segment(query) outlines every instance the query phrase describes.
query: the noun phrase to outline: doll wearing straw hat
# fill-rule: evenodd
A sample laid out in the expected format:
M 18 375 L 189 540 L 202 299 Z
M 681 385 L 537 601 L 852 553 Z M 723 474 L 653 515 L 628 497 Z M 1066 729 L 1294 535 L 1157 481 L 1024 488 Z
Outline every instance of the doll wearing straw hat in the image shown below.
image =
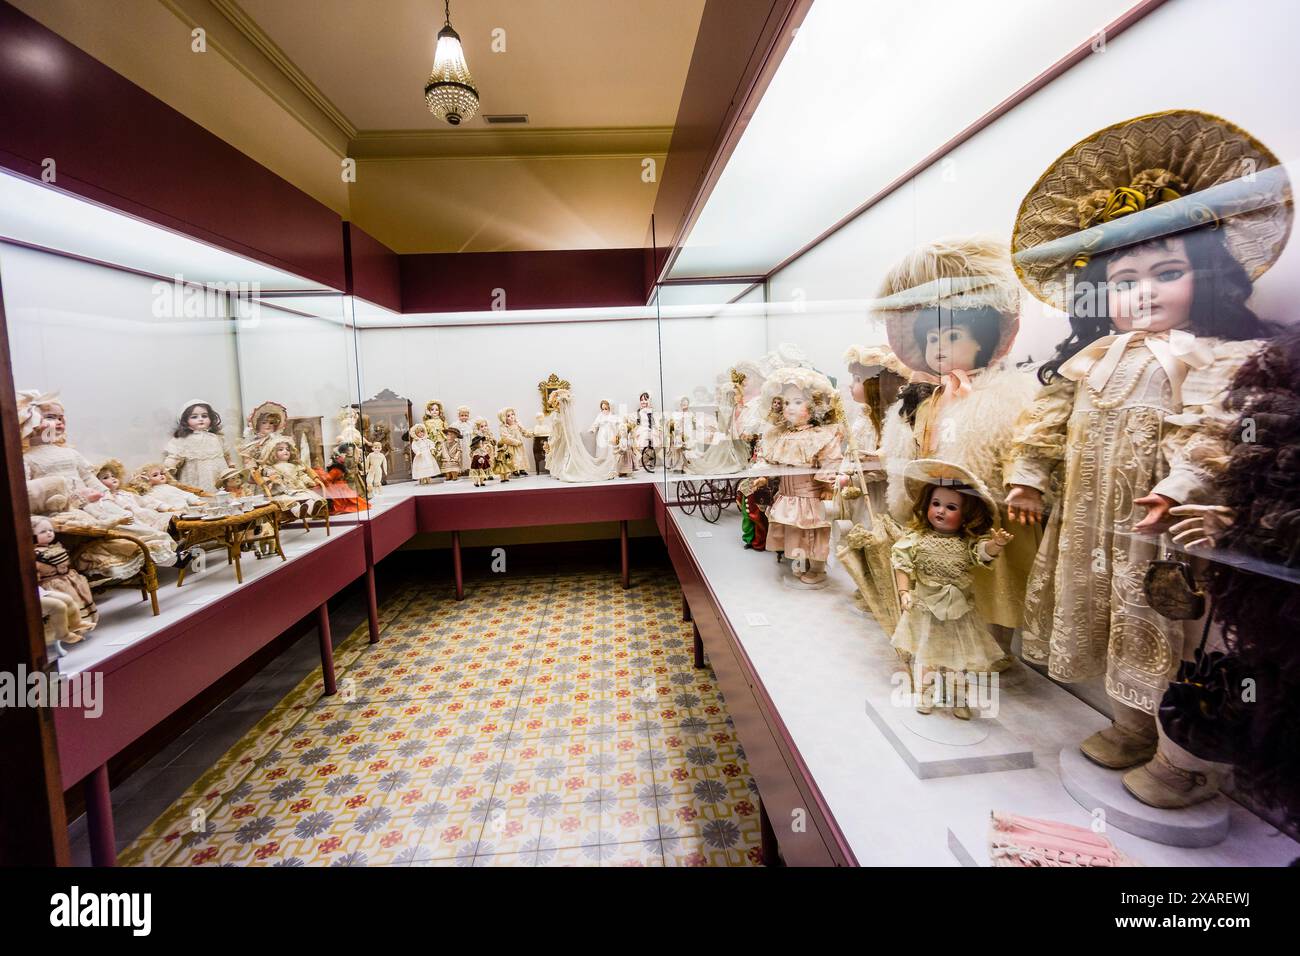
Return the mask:
M 907 464 L 903 478 L 913 507 L 908 532 L 894 544 L 891 555 L 902 612 L 891 643 L 908 660 L 919 697 L 916 710 L 928 715 L 936 704 L 934 676 L 963 678 L 970 673 L 990 673 L 1003 653 L 980 618 L 973 597 L 973 570 L 993 564 L 1013 537 L 999 526 L 999 508 L 982 481 L 959 465 L 935 459 L 920 459 Z M 958 697 L 952 715 L 967 720 L 972 717 L 971 709 Z
M 912 383 L 884 416 L 880 452 L 888 479 L 886 498 L 891 515 L 900 523 L 907 521 L 911 504 L 903 474 L 909 461 L 933 457 L 957 463 L 973 472 L 988 488 L 1002 489 L 1004 458 L 1019 416 L 1031 403 L 1039 386 L 1033 376 L 1004 362 L 1019 329 L 1020 293 L 1005 244 L 984 235 L 943 238 L 918 246 L 896 263 L 883 280 L 872 312 L 884 321 L 891 348 L 911 373 Z M 1001 561 L 989 569 L 977 569 L 973 577 L 975 598 L 980 615 L 1005 650 L 997 670 L 1009 668 L 1012 631 L 1022 623 L 1026 583 L 1034 560 L 1039 534 L 1036 526 L 1018 534 Z
M 1223 119 L 1189 109 L 1132 118 L 1102 130 L 1067 150 L 1034 185 L 1020 207 L 1012 239 L 1013 262 L 1028 290 L 1069 313 L 1071 334 L 1039 373 L 1045 386 L 1018 429 L 1006 481 L 1012 514 L 1031 523 L 1041 517 L 1045 497 L 1056 500 L 1030 581 L 1024 640 L 1025 657 L 1045 664 L 1053 678 L 1066 683 L 1104 677 L 1114 724 L 1081 743 L 1083 754 L 1105 767 L 1130 770 L 1123 783 L 1137 799 L 1166 808 L 1191 805 L 1216 795 L 1219 775 L 1209 767 L 1191 768 L 1157 733 L 1155 712 L 1198 624 L 1167 619 L 1148 605 L 1142 583 L 1172 505 L 1203 502 L 1212 492 L 1212 464 L 1224 456 L 1229 421 L 1222 399 L 1235 370 L 1259 347 L 1267 329 L 1246 305 L 1256 279 L 1282 254 L 1293 216 L 1289 181 L 1275 156 L 1249 134 Z

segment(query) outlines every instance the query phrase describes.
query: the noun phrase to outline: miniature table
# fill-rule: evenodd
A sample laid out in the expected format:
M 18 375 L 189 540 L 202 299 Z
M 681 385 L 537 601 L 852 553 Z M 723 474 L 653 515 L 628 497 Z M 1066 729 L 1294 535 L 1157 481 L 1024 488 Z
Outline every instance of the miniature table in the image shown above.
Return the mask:
M 221 541 L 226 548 L 228 564 L 234 564 L 237 582 L 242 584 L 242 571 L 240 563 L 241 545 L 248 531 L 258 523 L 269 522 L 272 530 L 270 535 L 260 535 L 257 540 L 270 540 L 274 542 L 275 551 L 283 561 L 287 560 L 280 543 L 279 531 L 280 505 L 272 503 L 235 515 L 208 519 L 175 518 L 173 522 L 182 549 L 194 548 L 206 541 Z M 177 583 L 178 587 L 183 584 L 188 567 L 180 570 Z

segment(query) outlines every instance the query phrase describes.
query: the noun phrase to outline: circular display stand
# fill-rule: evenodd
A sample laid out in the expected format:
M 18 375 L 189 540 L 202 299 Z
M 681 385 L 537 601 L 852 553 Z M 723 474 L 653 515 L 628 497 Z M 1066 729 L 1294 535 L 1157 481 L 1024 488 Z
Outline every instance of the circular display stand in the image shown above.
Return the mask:
M 1134 835 L 1164 845 L 1195 848 L 1214 846 L 1224 840 L 1229 830 L 1229 811 L 1227 799 L 1221 795 L 1203 803 L 1182 809 L 1165 810 L 1147 806 L 1134 798 L 1123 788 L 1122 777 L 1128 770 L 1110 770 L 1089 761 L 1076 746 L 1063 749 L 1060 754 L 1061 779 L 1066 791 L 1091 814 L 1099 807 L 1104 813 L 1107 824 Z
M 959 720 L 948 713 L 946 708 L 936 707 L 929 715 L 919 714 L 913 708 L 900 717 L 900 723 L 910 732 L 921 738 L 932 742 L 950 746 L 972 746 L 980 743 L 988 738 L 989 732 L 978 717 L 974 717 L 970 720 Z

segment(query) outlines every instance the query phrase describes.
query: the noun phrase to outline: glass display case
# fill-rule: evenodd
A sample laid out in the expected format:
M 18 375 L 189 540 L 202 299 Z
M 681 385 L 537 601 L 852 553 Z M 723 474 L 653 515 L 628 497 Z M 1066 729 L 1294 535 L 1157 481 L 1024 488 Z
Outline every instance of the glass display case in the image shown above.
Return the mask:
M 51 654 L 64 674 L 91 667 L 319 547 L 337 530 L 330 522 L 365 512 L 367 495 L 361 442 L 338 453 L 358 404 L 355 333 L 346 296 L 19 178 L 0 176 L 6 207 L 0 273 L 23 443 L 32 534 Z
M 1280 109 L 1280 90 L 1217 92 L 1227 119 L 1156 96 L 1078 107 L 1089 77 L 1153 69 L 1136 39 L 1085 71 L 1068 74 L 888 187 L 819 239 L 771 257 L 775 268 L 751 288 L 709 280 L 732 262 L 755 262 L 769 238 L 734 228 L 722 243 L 716 214 L 658 287 L 666 395 L 726 384 L 730 415 L 701 406 L 702 435 L 729 419 L 740 460 L 703 444 L 664 485 L 669 513 L 860 863 L 989 865 L 1049 857 L 1051 844 L 1152 865 L 1283 864 L 1296 857 L 1294 831 L 1296 764 L 1284 741 L 1287 707 L 1272 706 L 1291 692 L 1295 656 L 1279 635 L 1294 632 L 1299 561 L 1275 530 L 1288 524 L 1298 334 L 1287 308 L 1299 282 L 1290 166 L 1300 131 Z M 742 142 L 710 200 L 736 212 L 771 156 Z M 1164 88 L 1207 91 L 1212 81 L 1170 53 Z M 692 476 L 690 462 L 725 459 L 721 474 Z M 747 135 L 765 128 L 761 106 Z

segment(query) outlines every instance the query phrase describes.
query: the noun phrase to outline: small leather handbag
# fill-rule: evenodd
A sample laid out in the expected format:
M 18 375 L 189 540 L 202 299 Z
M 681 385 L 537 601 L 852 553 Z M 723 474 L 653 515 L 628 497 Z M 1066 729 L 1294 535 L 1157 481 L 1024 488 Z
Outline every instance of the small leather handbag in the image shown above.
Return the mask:
M 1230 763 L 1247 748 L 1251 716 L 1249 705 L 1243 698 L 1244 677 L 1240 660 L 1234 655 L 1217 650 L 1205 651 L 1211 618 L 1207 613 L 1201 641 L 1192 659 L 1181 663 L 1175 677 L 1167 687 L 1158 709 L 1158 718 L 1168 738 L 1196 757 L 1213 762 Z
M 1206 601 L 1204 592 L 1197 583 L 1190 564 L 1186 561 L 1170 558 L 1162 545 L 1159 557 L 1151 561 L 1144 578 L 1144 593 L 1149 606 L 1163 616 L 1172 620 L 1198 620 L 1205 614 Z

